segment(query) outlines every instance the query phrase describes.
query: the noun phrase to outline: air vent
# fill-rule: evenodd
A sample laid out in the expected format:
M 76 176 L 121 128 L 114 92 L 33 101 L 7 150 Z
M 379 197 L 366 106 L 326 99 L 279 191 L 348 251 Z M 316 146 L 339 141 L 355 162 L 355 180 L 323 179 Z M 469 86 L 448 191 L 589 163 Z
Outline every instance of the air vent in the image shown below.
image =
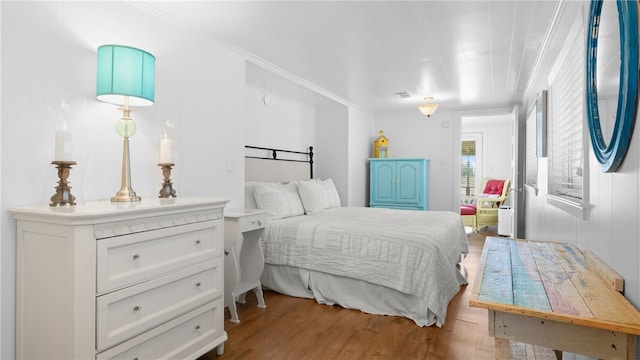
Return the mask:
M 406 92 L 396 92 L 395 95 L 400 98 L 403 99 L 410 98 L 411 96 L 408 92 L 404 91 Z

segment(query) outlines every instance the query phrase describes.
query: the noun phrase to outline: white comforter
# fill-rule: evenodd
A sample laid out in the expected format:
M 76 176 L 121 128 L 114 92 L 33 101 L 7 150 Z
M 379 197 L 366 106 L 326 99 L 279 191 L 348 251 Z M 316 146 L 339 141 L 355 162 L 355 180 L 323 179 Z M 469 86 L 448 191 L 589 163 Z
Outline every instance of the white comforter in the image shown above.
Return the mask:
M 266 228 L 263 243 L 266 264 L 286 265 L 348 277 L 381 285 L 424 299 L 437 318 L 444 319 L 448 302 L 459 290 L 461 275 L 456 267 L 462 255 L 468 252 L 467 238 L 460 216 L 453 212 L 396 210 L 380 208 L 343 207 L 330 209 L 314 216 L 300 216 L 270 221 Z

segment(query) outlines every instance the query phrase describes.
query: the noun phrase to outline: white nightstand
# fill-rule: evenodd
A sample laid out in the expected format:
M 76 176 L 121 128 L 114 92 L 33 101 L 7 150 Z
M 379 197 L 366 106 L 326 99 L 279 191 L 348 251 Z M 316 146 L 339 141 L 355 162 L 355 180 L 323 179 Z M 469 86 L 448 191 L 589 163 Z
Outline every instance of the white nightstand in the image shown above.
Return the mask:
M 256 295 L 259 307 L 266 308 L 263 296 L 260 280 L 264 265 L 264 257 L 259 240 L 263 233 L 266 219 L 265 211 L 252 209 L 226 210 L 224 216 L 225 248 L 225 306 L 229 307 L 231 315 L 231 321 L 235 323 L 239 322 L 236 305 L 236 301 L 244 303 L 245 293 L 252 289 Z

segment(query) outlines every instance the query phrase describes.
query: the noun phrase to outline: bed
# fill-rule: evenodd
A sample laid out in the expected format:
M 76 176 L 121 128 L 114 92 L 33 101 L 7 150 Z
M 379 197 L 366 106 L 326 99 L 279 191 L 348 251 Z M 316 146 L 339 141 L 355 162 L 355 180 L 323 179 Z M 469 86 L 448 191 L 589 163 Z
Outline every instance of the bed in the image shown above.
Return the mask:
M 314 299 L 320 304 L 336 305 L 373 314 L 401 316 L 411 319 L 419 326 L 444 325 L 448 303 L 467 281 L 460 264 L 463 257 L 468 251 L 467 238 L 461 217 L 456 212 L 397 210 L 392 209 L 342 206 L 333 179 L 313 179 L 313 152 L 300 152 L 253 147 L 246 148 L 253 152 L 265 152 L 265 156 L 247 155 L 245 159 L 245 207 L 265 209 L 269 215 L 261 243 L 265 259 L 265 267 L 261 280 L 263 287 L 286 295 Z M 280 154 L 288 154 L 294 157 L 285 159 Z

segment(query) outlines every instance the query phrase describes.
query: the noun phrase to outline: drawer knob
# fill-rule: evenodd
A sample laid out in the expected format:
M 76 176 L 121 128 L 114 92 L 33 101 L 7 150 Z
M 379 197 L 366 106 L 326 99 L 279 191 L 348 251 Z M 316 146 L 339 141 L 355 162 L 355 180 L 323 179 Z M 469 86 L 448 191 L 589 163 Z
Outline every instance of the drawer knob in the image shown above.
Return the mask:
M 198 246 L 202 243 L 201 242 L 199 239 L 195 241 L 195 245 Z
M 139 312 L 141 309 L 141 307 L 136 305 L 136 306 L 133 307 L 132 310 L 133 313 Z
M 262 226 L 262 224 L 261 220 L 259 220 L 257 221 L 259 226 Z
M 200 281 L 199 283 L 198 281 L 195 285 L 195 288 L 199 288 L 201 285 Z
M 138 254 L 134 254 L 132 257 L 132 261 L 137 262 L 139 260 L 140 256 Z
M 200 325 L 196 325 L 194 328 L 194 331 L 198 332 L 199 330 L 200 332 Z

